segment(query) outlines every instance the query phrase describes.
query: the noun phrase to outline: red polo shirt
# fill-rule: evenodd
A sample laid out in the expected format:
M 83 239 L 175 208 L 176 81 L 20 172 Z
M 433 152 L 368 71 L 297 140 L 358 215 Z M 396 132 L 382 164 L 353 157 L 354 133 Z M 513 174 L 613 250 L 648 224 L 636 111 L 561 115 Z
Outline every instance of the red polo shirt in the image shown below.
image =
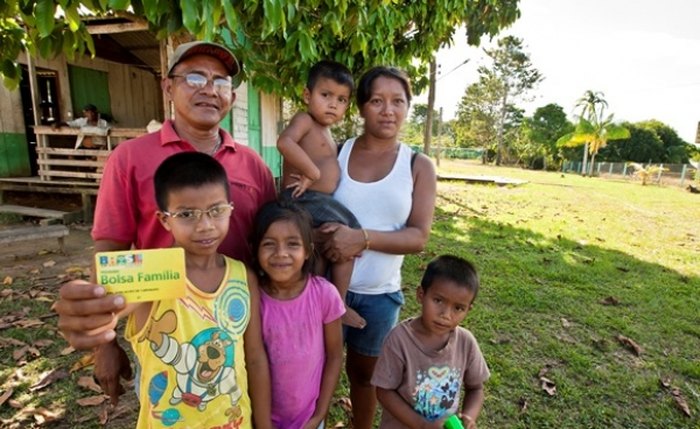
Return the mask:
M 172 122 L 167 120 L 159 131 L 119 144 L 107 159 L 98 194 L 92 236 L 93 240 L 111 240 L 124 243 L 131 243 L 136 249 L 170 247 L 173 242 L 172 236 L 160 224 L 156 216 L 157 206 L 154 189 L 153 178 L 156 169 L 165 158 L 179 152 L 196 150 L 189 142 L 180 139 L 174 129 Z M 255 214 L 261 205 L 276 198 L 274 182 L 270 171 L 258 154 L 251 149 L 234 141 L 226 131 L 219 130 L 223 137 L 223 145 L 214 156 L 226 169 L 231 189 L 231 199 L 235 208 L 231 218 L 228 235 L 219 248 L 222 254 L 247 262 L 251 262 L 251 253 L 248 240 Z

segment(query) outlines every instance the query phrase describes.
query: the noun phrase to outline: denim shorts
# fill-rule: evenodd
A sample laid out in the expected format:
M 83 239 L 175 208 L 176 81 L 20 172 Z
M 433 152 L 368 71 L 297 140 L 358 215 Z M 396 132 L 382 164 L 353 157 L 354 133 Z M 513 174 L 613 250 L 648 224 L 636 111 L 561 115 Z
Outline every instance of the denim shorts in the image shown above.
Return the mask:
M 379 356 L 384 340 L 390 331 L 397 323 L 401 307 L 404 303 L 404 294 L 400 291 L 375 295 L 359 294 L 348 291 L 346 297 L 347 306 L 353 309 L 367 321 L 364 329 L 360 329 L 344 326 L 344 339 L 349 348 L 362 355 L 373 357 Z

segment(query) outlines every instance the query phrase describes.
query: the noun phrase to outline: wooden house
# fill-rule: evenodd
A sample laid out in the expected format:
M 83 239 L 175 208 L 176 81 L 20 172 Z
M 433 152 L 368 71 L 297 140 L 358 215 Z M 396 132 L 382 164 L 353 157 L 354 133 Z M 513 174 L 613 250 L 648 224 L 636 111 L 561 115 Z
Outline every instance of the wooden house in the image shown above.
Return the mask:
M 23 66 L 23 78 L 19 90 L 11 91 L 0 85 L 0 198 L 3 190 L 81 194 L 83 198 L 84 215 L 89 218 L 92 210 L 91 200 L 97 192 L 104 162 L 112 148 L 124 140 L 146 133 L 146 126 L 152 120 L 162 121 L 169 116 L 170 107 L 164 99 L 160 86 L 160 80 L 174 47 L 183 40 L 158 41 L 145 22 L 131 15 L 121 15 L 117 17 L 85 19 L 95 42 L 96 54 L 94 58 L 86 56 L 69 59 L 62 54 L 50 60 L 22 55 L 18 60 Z M 259 152 L 277 178 L 281 173 L 281 159 L 275 144 L 283 120 L 280 97 L 260 92 L 244 81 L 236 90 L 237 97 L 231 112 L 222 122 L 222 127 L 231 133 L 236 141 L 250 146 Z M 108 145 L 99 149 L 76 148 L 75 142 L 81 130 L 65 127 L 54 130 L 51 124 L 81 116 L 82 107 L 89 103 L 96 105 L 101 114 L 109 119 Z

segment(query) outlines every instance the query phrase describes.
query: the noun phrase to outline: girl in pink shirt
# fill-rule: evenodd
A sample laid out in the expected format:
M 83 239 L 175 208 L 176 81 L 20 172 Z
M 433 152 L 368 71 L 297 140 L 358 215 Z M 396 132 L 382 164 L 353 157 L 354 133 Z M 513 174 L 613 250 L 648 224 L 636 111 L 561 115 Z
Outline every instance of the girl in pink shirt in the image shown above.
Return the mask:
M 254 265 L 260 276 L 263 338 L 269 359 L 272 393 L 272 419 L 274 426 L 280 429 L 315 429 L 323 426 L 339 376 L 342 362 L 342 332 L 341 317 L 344 312 L 344 304 L 336 288 L 324 278 L 310 274 L 313 263 L 312 225 L 310 215 L 302 207 L 290 202 L 270 202 L 262 207 L 257 216 L 252 237 Z

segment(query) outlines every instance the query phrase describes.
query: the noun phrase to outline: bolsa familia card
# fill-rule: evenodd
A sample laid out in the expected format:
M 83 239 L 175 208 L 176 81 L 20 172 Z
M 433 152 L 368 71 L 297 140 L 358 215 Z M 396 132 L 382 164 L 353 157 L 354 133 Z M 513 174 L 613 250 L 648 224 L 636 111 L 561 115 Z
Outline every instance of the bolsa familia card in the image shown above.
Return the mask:
M 95 255 L 96 277 L 97 283 L 104 285 L 108 293 L 119 294 L 123 295 L 127 302 L 152 301 L 184 297 L 186 289 L 186 274 L 184 252 L 183 248 L 169 248 L 165 249 L 132 250 L 109 252 L 100 252 Z

